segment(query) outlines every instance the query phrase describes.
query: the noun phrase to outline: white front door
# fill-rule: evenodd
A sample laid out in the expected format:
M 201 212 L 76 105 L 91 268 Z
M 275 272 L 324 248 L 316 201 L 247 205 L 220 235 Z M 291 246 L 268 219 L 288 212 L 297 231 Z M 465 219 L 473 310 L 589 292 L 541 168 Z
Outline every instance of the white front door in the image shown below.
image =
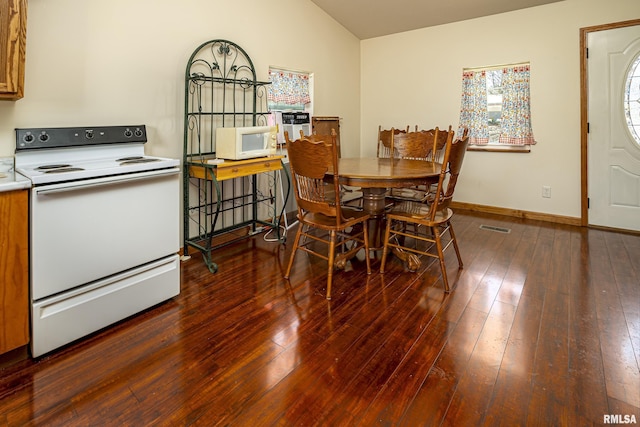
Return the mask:
M 640 77 L 635 79 L 630 88 L 627 79 L 634 66 L 640 56 L 640 25 L 632 26 L 592 32 L 588 34 L 588 63 L 587 67 L 588 85 L 588 120 L 589 124 L 588 147 L 588 170 L 589 224 L 607 227 L 640 231 L 640 135 L 634 136 L 629 128 L 625 102 L 630 92 L 633 101 L 640 104 Z

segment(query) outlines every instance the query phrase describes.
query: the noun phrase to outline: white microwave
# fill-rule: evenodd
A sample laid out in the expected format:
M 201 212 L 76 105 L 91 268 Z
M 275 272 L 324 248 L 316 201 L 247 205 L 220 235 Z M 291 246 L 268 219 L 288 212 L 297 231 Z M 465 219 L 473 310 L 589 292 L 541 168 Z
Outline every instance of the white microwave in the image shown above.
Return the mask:
M 275 126 L 255 126 L 251 127 L 226 127 L 216 128 L 216 157 L 221 159 L 240 160 L 267 156 L 275 154 L 277 143 L 276 139 L 277 129 Z

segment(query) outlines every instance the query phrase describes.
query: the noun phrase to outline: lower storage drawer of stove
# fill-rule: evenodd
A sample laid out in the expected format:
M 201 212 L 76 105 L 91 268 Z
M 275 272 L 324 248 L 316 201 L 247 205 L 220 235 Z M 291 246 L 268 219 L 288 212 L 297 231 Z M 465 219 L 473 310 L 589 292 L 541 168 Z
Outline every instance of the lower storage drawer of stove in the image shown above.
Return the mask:
M 37 357 L 168 299 L 180 294 L 180 272 L 178 254 L 127 271 L 62 294 L 36 301 L 32 304 L 32 330 L 31 349 L 33 357 Z

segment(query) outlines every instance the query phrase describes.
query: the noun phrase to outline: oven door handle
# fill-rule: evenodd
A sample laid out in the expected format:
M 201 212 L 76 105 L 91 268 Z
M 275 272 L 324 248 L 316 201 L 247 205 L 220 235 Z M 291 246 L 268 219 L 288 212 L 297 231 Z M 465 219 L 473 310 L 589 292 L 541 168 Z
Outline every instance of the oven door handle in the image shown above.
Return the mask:
M 128 175 L 105 177 L 83 181 L 79 181 L 38 188 L 33 189 L 37 195 L 45 195 L 58 193 L 85 189 L 95 187 L 99 187 L 124 183 L 169 176 L 178 174 L 181 170 L 177 167 L 166 169 L 142 172 Z

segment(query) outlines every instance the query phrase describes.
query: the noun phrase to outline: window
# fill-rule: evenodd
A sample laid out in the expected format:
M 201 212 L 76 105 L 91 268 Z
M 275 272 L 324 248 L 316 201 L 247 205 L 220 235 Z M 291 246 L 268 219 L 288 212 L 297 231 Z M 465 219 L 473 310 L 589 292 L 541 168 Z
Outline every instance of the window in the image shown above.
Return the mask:
M 626 120 L 629 131 L 637 144 L 640 145 L 640 54 L 635 60 L 632 65 L 626 79 L 624 107 Z
M 462 80 L 462 95 L 459 132 L 466 126 L 469 130 L 469 141 L 471 149 L 517 151 L 529 151 L 529 146 L 535 144 L 531 125 L 529 84 L 530 74 L 530 67 L 528 63 L 523 63 L 506 66 L 464 69 Z

